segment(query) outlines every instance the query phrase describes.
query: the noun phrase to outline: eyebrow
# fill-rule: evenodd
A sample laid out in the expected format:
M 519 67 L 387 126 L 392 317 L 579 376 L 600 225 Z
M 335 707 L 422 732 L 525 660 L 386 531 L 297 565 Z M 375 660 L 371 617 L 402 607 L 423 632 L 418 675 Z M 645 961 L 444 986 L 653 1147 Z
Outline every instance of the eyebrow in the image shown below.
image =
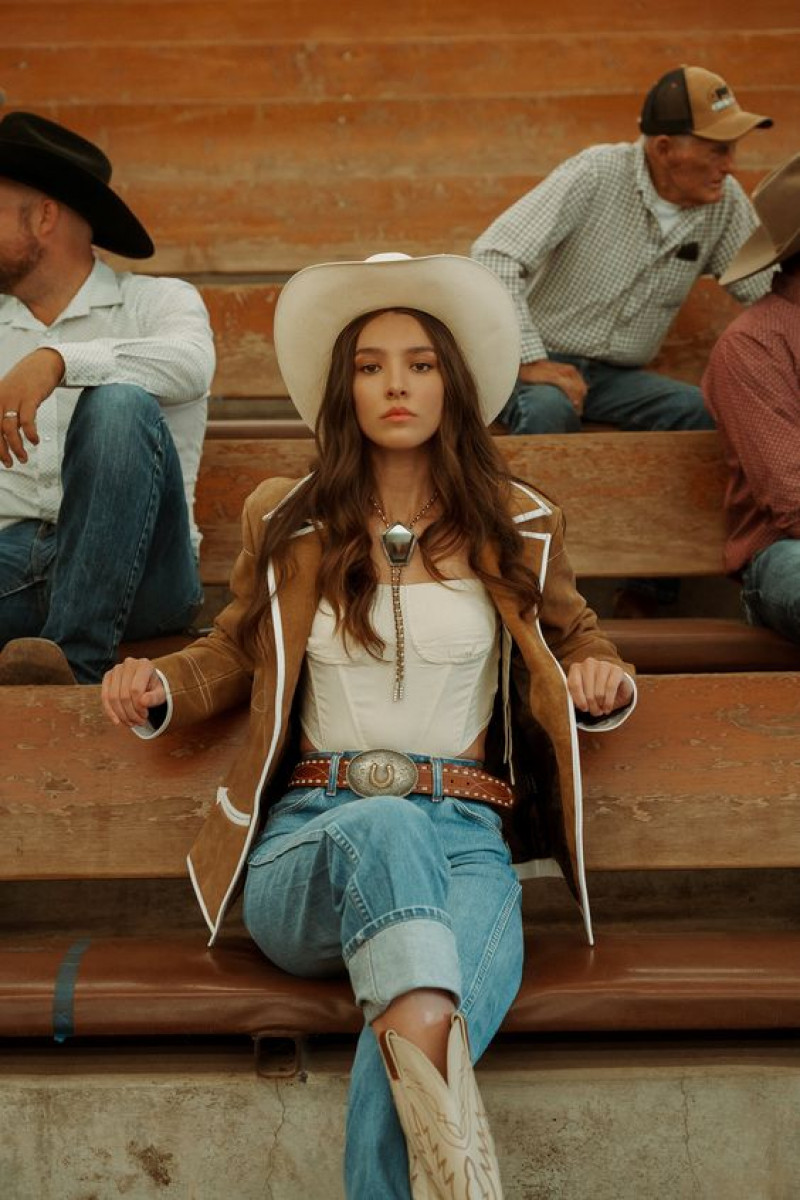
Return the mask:
M 436 353 L 434 347 L 430 345 L 422 345 L 420 346 L 407 347 L 403 352 L 409 354 L 414 354 L 424 352 Z M 365 354 L 378 354 L 387 352 L 386 348 L 382 347 L 361 347 L 356 350 L 356 355 Z

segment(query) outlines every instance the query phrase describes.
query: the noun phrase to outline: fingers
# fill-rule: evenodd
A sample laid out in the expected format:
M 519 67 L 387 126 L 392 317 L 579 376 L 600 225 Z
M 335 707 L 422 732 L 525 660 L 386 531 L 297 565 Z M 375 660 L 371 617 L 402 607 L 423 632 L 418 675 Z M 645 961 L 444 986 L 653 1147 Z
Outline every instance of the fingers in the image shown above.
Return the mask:
M 630 680 L 619 665 L 609 662 L 589 658 L 579 663 L 573 663 L 569 670 L 567 681 L 571 698 L 578 709 L 587 712 L 596 717 L 607 715 L 628 703 L 632 694 L 632 686 Z
M 63 380 L 65 368 L 64 360 L 54 347 L 41 347 L 22 357 L 0 380 L 0 459 L 6 467 L 12 467 L 14 456 L 20 463 L 27 463 L 28 457 L 23 438 L 31 445 L 37 445 L 39 441 L 35 418 L 40 405 Z
M 145 724 L 150 709 L 165 702 L 166 698 L 165 690 L 150 660 L 127 658 L 105 674 L 101 689 L 101 698 L 104 710 L 113 724 L 129 727 Z
M 580 710 L 584 711 L 588 710 L 589 705 L 584 686 L 582 669 L 584 664 L 573 663 L 570 667 L 568 672 L 567 679 L 568 689 L 574 705 Z
M 587 385 L 579 371 L 573 366 L 569 364 L 553 364 L 559 368 L 558 377 L 558 386 L 564 391 L 578 415 L 582 413 L 587 392 Z
M 33 445 L 39 445 L 39 436 L 35 421 L 35 417 L 39 406 L 39 401 L 31 397 L 25 397 L 19 404 L 19 423 L 18 432 L 24 435 L 28 442 Z M 20 435 L 19 440 L 21 451 L 26 457 L 20 461 L 26 461 L 27 457 Z
M 0 459 L 7 468 L 13 466 L 13 456 L 21 463 L 27 463 L 28 457 L 22 434 L 30 444 L 37 445 L 39 441 L 35 420 L 36 406 L 21 399 L 18 409 L 6 409 L 0 417 Z
M 587 385 L 578 369 L 571 364 L 557 362 L 547 359 L 520 364 L 519 377 L 521 381 L 532 384 L 549 384 L 559 388 L 567 397 L 571 405 L 579 415 L 582 413 L 587 392 Z
M 13 455 L 21 462 L 27 462 L 27 455 L 20 434 L 19 411 L 15 409 L 7 409 L 0 416 L 0 461 L 6 467 L 10 468 L 13 464 Z

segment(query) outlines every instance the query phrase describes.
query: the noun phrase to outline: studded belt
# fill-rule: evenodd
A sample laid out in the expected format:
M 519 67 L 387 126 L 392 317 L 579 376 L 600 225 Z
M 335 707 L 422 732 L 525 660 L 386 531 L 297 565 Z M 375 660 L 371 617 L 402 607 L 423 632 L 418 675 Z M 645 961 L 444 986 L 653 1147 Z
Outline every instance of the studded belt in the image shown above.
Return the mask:
M 507 810 L 513 807 L 515 798 L 510 786 L 503 780 L 464 760 L 414 757 L 392 750 L 374 750 L 351 755 L 317 752 L 303 758 L 294 769 L 288 783 L 289 788 L 305 786 L 327 788 L 333 795 L 337 789 L 347 789 L 364 798 L 384 795 L 405 796 L 413 793 L 432 796 L 436 800 L 446 796 L 476 801 Z

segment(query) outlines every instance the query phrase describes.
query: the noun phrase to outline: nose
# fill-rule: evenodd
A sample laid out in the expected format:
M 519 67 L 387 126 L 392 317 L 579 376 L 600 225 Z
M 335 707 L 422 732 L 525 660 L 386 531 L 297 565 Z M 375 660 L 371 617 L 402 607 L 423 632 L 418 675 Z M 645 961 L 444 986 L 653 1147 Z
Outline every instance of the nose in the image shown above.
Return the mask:
M 731 173 L 734 167 L 735 161 L 735 155 L 736 149 L 735 145 L 731 145 L 723 153 L 721 161 L 721 166 L 724 173 L 727 174 Z
M 400 365 L 389 368 L 386 391 L 388 396 L 392 397 L 401 396 L 405 396 L 407 391 L 405 375 Z

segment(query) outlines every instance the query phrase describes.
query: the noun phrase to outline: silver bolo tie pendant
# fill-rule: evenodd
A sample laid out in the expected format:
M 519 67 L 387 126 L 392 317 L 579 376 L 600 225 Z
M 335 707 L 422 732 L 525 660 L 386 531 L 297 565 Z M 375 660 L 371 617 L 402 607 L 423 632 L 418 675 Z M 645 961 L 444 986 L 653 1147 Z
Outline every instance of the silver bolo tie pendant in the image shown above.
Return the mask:
M 396 667 L 393 691 L 393 702 L 401 701 L 404 696 L 404 667 L 405 641 L 400 589 L 401 570 L 410 563 L 417 543 L 417 537 L 410 528 L 398 522 L 388 528 L 380 538 L 391 570 L 392 605 L 396 637 Z
M 392 698 L 395 703 L 404 698 L 404 670 L 405 648 L 404 627 L 400 591 L 401 572 L 410 562 L 417 544 L 417 538 L 412 528 L 430 509 L 438 497 L 438 490 L 432 496 L 410 521 L 408 525 L 398 522 L 390 525 L 382 508 L 374 497 L 370 497 L 370 503 L 385 526 L 385 530 L 381 537 L 382 546 L 391 570 L 392 605 L 396 639 L 396 667 Z

